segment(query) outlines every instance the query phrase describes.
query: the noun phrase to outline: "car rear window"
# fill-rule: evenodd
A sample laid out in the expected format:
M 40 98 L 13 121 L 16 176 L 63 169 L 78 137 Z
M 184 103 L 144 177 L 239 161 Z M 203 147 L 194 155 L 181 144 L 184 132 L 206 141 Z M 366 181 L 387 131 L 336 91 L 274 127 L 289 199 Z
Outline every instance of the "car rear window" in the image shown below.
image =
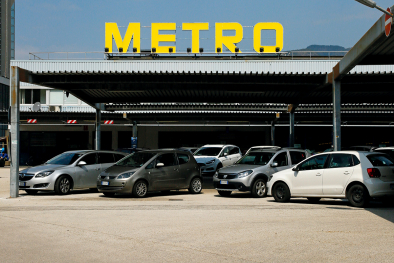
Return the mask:
M 394 160 L 389 156 L 385 154 L 371 154 L 373 155 L 368 155 L 367 157 L 374 167 L 375 166 L 394 166 Z

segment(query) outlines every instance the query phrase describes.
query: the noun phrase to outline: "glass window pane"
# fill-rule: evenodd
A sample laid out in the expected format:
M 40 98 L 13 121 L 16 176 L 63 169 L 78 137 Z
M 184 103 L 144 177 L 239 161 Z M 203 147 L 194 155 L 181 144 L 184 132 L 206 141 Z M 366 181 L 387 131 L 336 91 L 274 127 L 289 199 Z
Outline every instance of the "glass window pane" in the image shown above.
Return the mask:
M 32 92 L 33 90 L 32 94 L 33 92 L 33 100 L 32 102 L 33 104 L 37 102 L 40 102 L 40 90 L 38 89 L 33 89 Z
M 50 90 L 50 104 L 55 104 L 59 105 L 63 104 L 63 91 L 61 90 Z
M 165 167 L 170 166 L 178 165 L 177 164 L 174 154 L 170 153 L 166 154 L 164 154 L 157 157 L 157 159 L 156 164 L 161 163 L 163 163 Z
M 25 89 L 25 102 L 23 103 L 28 104 L 32 104 L 32 95 L 31 97 L 32 93 L 31 95 L 32 92 L 31 91 L 33 90 L 29 89 Z
M 81 161 L 85 161 L 87 166 L 88 165 L 96 164 L 96 154 L 94 153 L 90 154 L 89 154 L 85 156 L 81 159 Z
M 120 160 L 126 156 L 119 154 L 114 154 L 115 158 L 115 162 L 119 161 Z
M 318 155 L 320 156 L 316 156 L 309 159 L 305 162 L 300 165 L 299 168 L 301 170 L 307 170 L 322 169 L 324 168 L 324 164 L 328 155 Z
M 301 152 L 294 151 L 290 151 L 290 155 L 293 166 L 295 164 L 297 164 L 304 160 L 306 157 L 305 153 Z
M 273 162 L 277 162 L 278 163 L 278 167 L 285 166 L 289 165 L 288 164 L 287 152 L 283 152 L 276 156 Z
M 78 99 L 74 96 L 71 94 L 69 94 L 68 98 L 65 94 L 64 97 L 64 104 L 78 104 Z
M 349 154 L 332 154 L 330 160 L 329 164 L 329 168 L 334 168 L 349 167 L 353 166 L 352 156 Z
M 114 158 L 112 153 L 98 153 L 99 161 L 99 163 L 112 163 L 114 162 Z
M 42 104 L 46 104 L 46 90 L 40 90 L 40 103 Z
M 184 164 L 188 163 L 189 159 L 189 156 L 186 154 L 177 154 L 178 156 L 178 161 L 180 165 L 183 164 Z

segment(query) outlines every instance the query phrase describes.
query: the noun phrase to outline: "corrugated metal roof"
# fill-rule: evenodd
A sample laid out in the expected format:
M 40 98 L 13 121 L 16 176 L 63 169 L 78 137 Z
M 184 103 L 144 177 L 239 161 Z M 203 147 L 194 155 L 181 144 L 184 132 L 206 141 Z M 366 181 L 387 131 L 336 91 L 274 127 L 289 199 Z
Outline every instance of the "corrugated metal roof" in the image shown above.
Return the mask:
M 280 74 L 314 74 L 324 74 L 332 72 L 332 68 L 340 61 L 336 60 L 296 60 L 281 60 L 262 60 L 206 61 L 167 61 L 163 60 L 157 61 L 107 61 L 109 60 L 97 61 L 63 60 L 62 61 L 52 60 L 12 60 L 10 66 L 16 66 L 37 73 L 46 73 L 51 72 L 55 73 L 68 72 L 75 73 L 79 72 L 92 73 L 109 73 L 122 72 L 126 73 L 137 72 L 186 72 L 197 73 L 201 72 L 238 73 L 266 73 L 268 72 Z M 394 65 L 374 65 L 370 66 L 356 66 L 350 73 L 383 72 L 390 72 L 394 71 Z

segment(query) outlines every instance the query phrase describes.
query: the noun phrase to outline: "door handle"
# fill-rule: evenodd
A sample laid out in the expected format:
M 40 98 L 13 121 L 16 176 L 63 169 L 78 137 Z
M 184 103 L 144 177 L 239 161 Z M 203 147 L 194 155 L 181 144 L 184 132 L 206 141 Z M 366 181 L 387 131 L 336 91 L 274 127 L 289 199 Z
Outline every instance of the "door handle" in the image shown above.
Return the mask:
M 344 172 L 345 175 L 349 175 L 351 173 L 347 172 Z
M 317 173 L 316 176 L 321 176 L 322 174 L 321 173 Z

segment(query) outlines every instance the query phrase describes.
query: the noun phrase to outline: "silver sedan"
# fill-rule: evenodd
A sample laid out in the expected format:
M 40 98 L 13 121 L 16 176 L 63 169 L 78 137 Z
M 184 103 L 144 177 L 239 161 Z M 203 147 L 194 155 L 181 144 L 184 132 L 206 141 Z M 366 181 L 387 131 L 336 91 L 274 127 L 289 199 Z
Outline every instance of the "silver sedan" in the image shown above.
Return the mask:
M 78 151 L 71 151 L 65 152 L 53 158 L 41 165 L 25 169 L 19 172 L 19 188 L 29 194 L 35 194 L 39 191 L 54 191 L 58 194 L 69 194 L 71 189 L 86 188 L 97 188 L 96 180 L 100 173 L 111 166 L 117 161 L 128 155 L 125 153 L 120 152 L 104 151 L 80 150 Z

